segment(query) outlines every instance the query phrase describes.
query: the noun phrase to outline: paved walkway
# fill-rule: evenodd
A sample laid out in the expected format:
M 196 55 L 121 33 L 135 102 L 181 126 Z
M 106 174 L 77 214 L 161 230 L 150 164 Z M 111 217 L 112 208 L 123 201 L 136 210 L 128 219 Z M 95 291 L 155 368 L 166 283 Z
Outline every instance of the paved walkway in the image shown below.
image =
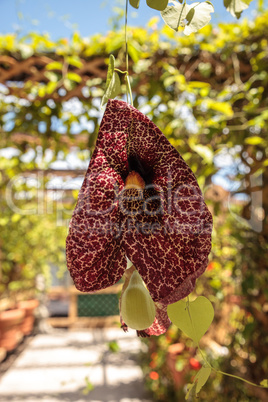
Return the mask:
M 125 334 L 121 329 L 110 328 L 112 329 L 90 329 L 78 332 L 58 330 L 50 334 L 35 336 L 13 365 L 0 379 L 0 402 L 10 401 L 19 402 L 36 402 L 40 401 L 47 402 L 82 402 L 86 401 L 97 402 L 151 402 L 144 389 L 142 372 L 136 360 L 142 344 L 134 331 Z M 120 348 L 118 352 L 112 353 L 107 344 L 112 341 L 117 341 Z M 89 391 L 92 383 L 93 389 Z

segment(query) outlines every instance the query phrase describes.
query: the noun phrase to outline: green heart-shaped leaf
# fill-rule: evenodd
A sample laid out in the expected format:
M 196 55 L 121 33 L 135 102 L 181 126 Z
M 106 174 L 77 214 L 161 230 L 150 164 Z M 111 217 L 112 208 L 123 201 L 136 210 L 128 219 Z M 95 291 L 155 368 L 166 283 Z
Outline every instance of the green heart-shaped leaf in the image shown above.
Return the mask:
M 149 7 L 159 11 L 163 11 L 167 6 L 168 2 L 168 0 L 146 0 L 147 4 Z
M 226 8 L 231 14 L 233 16 L 239 19 L 243 11 L 247 9 L 252 0 L 224 0 L 224 5 Z
M 188 9 L 189 6 L 187 4 L 183 4 L 173 3 L 175 5 L 171 6 L 167 6 L 162 12 L 161 10 L 161 15 L 165 23 L 172 29 L 176 31 L 178 31 L 178 29 L 186 18 L 186 16 L 189 10 Z
M 130 5 L 135 8 L 138 9 L 139 7 L 140 0 L 129 0 Z
M 214 311 L 213 307 L 211 303 L 208 299 L 203 296 L 198 296 L 194 301 L 190 302 L 186 302 L 182 300 L 168 306 L 167 311 L 169 317 L 172 322 L 181 330 L 197 344 L 201 338 L 205 333 L 208 329 L 213 319 L 214 315 Z
M 194 3 L 189 6 L 187 16 L 186 14 L 186 19 L 188 22 L 184 30 L 184 34 L 188 36 L 192 33 L 197 31 L 205 26 L 210 22 L 211 18 L 211 13 L 214 12 L 214 8 L 212 4 L 208 1 L 204 1 L 206 2 L 198 3 Z

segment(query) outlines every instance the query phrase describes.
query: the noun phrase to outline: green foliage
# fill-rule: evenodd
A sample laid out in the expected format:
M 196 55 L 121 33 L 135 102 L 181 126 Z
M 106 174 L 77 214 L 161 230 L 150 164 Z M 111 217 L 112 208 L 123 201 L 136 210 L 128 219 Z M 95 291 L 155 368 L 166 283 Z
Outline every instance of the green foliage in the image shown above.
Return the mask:
M 119 351 L 120 351 L 120 347 L 118 343 L 115 341 L 110 341 L 108 344 L 109 351 L 113 353 L 115 353 Z
M 196 35 L 184 36 L 166 27 L 160 30 L 149 28 L 129 28 L 129 69 L 132 81 L 133 103 L 138 108 L 146 106 L 150 117 L 179 151 L 196 175 L 214 216 L 213 246 L 208 270 L 198 281 L 196 293 L 209 298 L 215 307 L 215 318 L 209 330 L 200 341 L 200 345 L 215 368 L 206 384 L 198 393 L 201 400 L 258 402 L 266 398 L 265 390 L 245 387 L 243 383 L 215 373 L 216 369 L 266 386 L 268 361 L 267 344 L 267 289 L 268 233 L 266 216 L 268 215 L 267 192 L 268 63 L 268 14 L 263 12 L 254 20 L 219 25 L 217 29 L 207 25 Z M 0 220 L 1 266 L 1 292 L 10 291 L 12 295 L 22 288 L 32 289 L 36 274 L 43 271 L 49 277 L 49 263 L 65 268 L 64 243 L 67 231 L 66 226 L 77 197 L 77 191 L 64 192 L 58 203 L 49 198 L 48 189 L 49 179 L 45 176 L 39 189 L 28 181 L 9 186 L 15 178 L 48 169 L 57 158 L 68 163 L 68 153 L 74 152 L 87 162 L 94 147 L 99 125 L 99 106 L 105 91 L 105 81 L 99 77 L 79 80 L 81 66 L 93 57 L 108 59 L 110 53 L 115 55 L 119 75 L 125 75 L 124 33 L 111 31 L 105 36 L 97 35 L 84 39 L 76 32 L 68 43 L 65 38 L 53 43 L 46 35 L 31 34 L 26 38 L 18 38 L 14 35 L 0 36 L 0 54 L 15 61 L 26 60 L 32 55 L 49 57 L 44 82 L 20 81 L 20 87 L 7 82 L 0 89 L 0 144 L 2 149 L 14 148 L 11 156 L 1 154 L 0 164 L 1 184 Z M 177 401 L 185 397 L 185 388 L 176 389 L 166 364 L 168 347 L 177 342 L 181 342 L 186 346 L 175 362 L 186 386 L 197 371 L 190 364 L 193 358 L 197 364 L 203 361 L 202 355 L 180 331 L 171 327 L 165 336 L 147 341 L 150 353 L 146 356 L 145 379 L 159 401 Z M 211 184 L 211 179 L 226 160 L 232 168 L 225 177 L 235 188 L 233 193 Z M 68 100 L 81 85 L 87 91 L 76 109 L 59 94 L 64 89 Z M 37 214 L 28 212 L 37 210 L 41 189 L 45 195 L 45 207 Z M 7 188 L 11 188 L 12 198 L 16 211 L 7 200 Z M 63 223 L 57 227 L 58 214 L 63 215 Z M 245 196 L 238 200 L 236 192 Z M 152 370 L 160 375 L 150 376 Z M 262 203 L 257 202 L 258 197 L 262 197 Z M 196 382 L 202 384 L 203 377 Z
M 208 299 L 202 296 L 198 296 L 195 300 L 190 302 L 188 301 L 181 300 L 173 304 L 170 304 L 167 309 L 168 315 L 173 324 L 174 324 L 195 342 L 196 345 L 198 345 L 199 341 L 209 328 L 214 316 L 214 310 L 212 305 Z
M 159 11 L 163 11 L 167 6 L 168 2 L 168 0 L 146 0 L 146 2 L 149 7 Z
M 178 31 L 179 27 L 184 27 L 184 34 L 189 35 L 192 33 L 196 32 L 208 24 L 211 19 L 210 13 L 214 12 L 214 8 L 211 2 L 206 1 L 204 2 L 194 3 L 190 5 L 185 3 L 181 4 L 176 3 L 175 2 L 173 6 L 169 6 L 161 12 L 161 14 L 166 24 L 171 28 L 176 31 Z
M 139 7 L 140 0 L 129 0 L 130 5 L 135 8 L 138 9 Z
M 84 379 L 86 384 L 85 388 L 82 391 L 82 392 L 84 395 L 88 395 L 94 388 L 94 386 L 91 381 L 90 381 L 88 377 L 84 377 L 86 378 Z
M 252 0 L 224 0 L 224 5 L 229 12 L 235 17 L 238 19 L 240 18 L 243 11 L 247 9 Z
M 171 1 L 165 0 L 146 0 L 147 5 L 152 9 L 160 11 L 165 23 L 172 29 L 176 31 L 182 26 L 184 29 L 184 34 L 187 35 L 196 32 L 208 24 L 211 18 L 210 14 L 215 11 L 213 5 L 210 1 L 205 1 L 188 4 L 186 0 Z M 247 9 L 252 0 L 223 0 L 226 10 L 231 13 L 231 15 L 239 19 L 243 11 Z M 138 9 L 139 7 L 140 0 L 129 0 L 131 6 Z M 262 8 L 262 0 L 260 3 L 260 8 Z M 170 2 L 174 5 L 169 5 Z
M 185 400 L 188 400 L 191 393 L 195 392 L 195 396 L 197 397 L 199 392 L 206 383 L 211 373 L 211 368 L 209 367 L 202 367 L 199 372 L 195 376 L 192 384 L 188 386 L 187 394 L 186 395 Z
M 107 103 L 108 99 L 112 99 L 116 97 L 120 92 L 120 80 L 118 74 L 115 70 L 115 59 L 113 55 L 110 55 L 109 60 L 107 78 L 106 83 L 105 92 L 102 99 L 101 106 L 101 107 L 105 105 Z

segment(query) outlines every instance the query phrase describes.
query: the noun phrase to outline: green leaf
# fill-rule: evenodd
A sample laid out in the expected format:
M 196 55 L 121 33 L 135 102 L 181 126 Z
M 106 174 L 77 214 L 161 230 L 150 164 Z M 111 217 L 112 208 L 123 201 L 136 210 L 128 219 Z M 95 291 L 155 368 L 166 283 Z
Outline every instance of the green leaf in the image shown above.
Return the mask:
M 108 89 L 109 86 L 112 79 L 113 73 L 114 73 L 115 63 L 115 59 L 113 55 L 112 54 L 109 56 L 109 60 L 107 76 L 105 90 Z
M 178 28 L 182 25 L 182 23 L 186 18 L 186 14 L 187 16 L 189 6 L 185 4 L 181 4 L 175 3 L 174 4 L 173 6 L 168 6 L 164 9 L 166 10 L 161 11 L 161 15 L 165 23 L 172 29 L 178 32 Z
M 139 7 L 140 0 L 129 0 L 130 5 L 135 8 L 138 9 Z
M 113 99 L 120 93 L 121 89 L 120 80 L 118 74 L 115 72 L 114 72 L 110 81 L 110 83 L 102 98 L 101 107 L 106 104 L 109 99 Z
M 80 68 L 84 65 L 83 64 L 79 58 L 75 56 L 70 56 L 66 58 L 67 63 L 78 68 Z
M 262 386 L 268 388 L 268 379 L 265 379 L 261 381 L 260 384 Z
M 264 139 L 258 136 L 251 136 L 253 137 L 249 137 L 245 139 L 245 143 L 251 145 L 258 145 L 263 143 L 264 141 Z
M 47 85 L 46 88 L 46 93 L 48 94 L 52 94 L 56 89 L 58 84 L 59 83 L 50 81 Z
M 120 92 L 121 88 L 120 81 L 118 74 L 114 71 L 115 65 L 115 59 L 113 55 L 110 55 L 109 60 L 107 76 L 106 84 L 105 88 L 105 92 L 102 99 L 101 106 L 101 107 L 105 105 L 107 103 L 108 99 L 112 99 L 116 97 Z
M 198 373 L 196 375 L 194 379 L 194 382 L 197 382 L 196 387 L 196 395 L 200 392 L 201 388 L 205 385 L 211 373 L 211 368 L 209 367 L 202 367 Z
M 202 388 L 206 383 L 211 373 L 211 367 L 202 367 L 196 375 L 193 380 L 193 382 L 192 384 L 188 384 L 186 398 L 185 396 L 185 400 L 188 400 L 191 393 L 195 391 L 195 396 L 197 397 L 198 394 Z
M 206 145 L 198 144 L 195 143 L 195 138 L 193 137 L 189 139 L 189 145 L 192 150 L 201 156 L 206 164 L 211 164 L 213 160 L 214 156 L 214 154 L 212 150 L 210 145 Z
M 247 9 L 252 0 L 224 0 L 224 5 L 226 8 L 231 14 L 233 16 L 239 19 L 243 11 Z
M 185 400 L 188 400 L 190 395 L 194 389 L 195 386 L 196 388 L 196 384 L 194 383 L 190 384 L 187 384 L 187 393 L 185 397 Z
M 62 63 L 58 62 L 54 61 L 56 62 L 52 62 L 46 65 L 46 69 L 49 70 L 59 70 L 61 71 L 63 67 Z
M 208 1 L 204 1 L 206 2 L 198 3 L 194 3 L 189 6 L 188 5 L 189 10 L 186 16 L 186 19 L 188 22 L 184 30 L 184 34 L 188 36 L 192 33 L 197 31 L 205 26 L 210 22 L 211 18 L 211 13 L 214 12 L 214 8 L 212 4 Z
M 45 72 L 44 74 L 48 80 L 52 82 L 56 82 L 58 81 L 58 77 L 56 73 L 50 72 Z
M 67 74 L 67 78 L 72 81 L 74 81 L 78 83 L 80 83 L 82 79 L 79 75 L 73 72 L 68 72 Z
M 120 349 L 120 347 L 116 341 L 110 341 L 108 344 L 109 351 L 113 353 L 115 353 L 119 351 Z
M 209 99 L 205 99 L 204 101 L 204 105 L 205 105 L 210 109 L 214 110 L 223 114 L 228 117 L 232 117 L 233 113 L 233 110 L 231 104 L 228 102 L 220 102 L 215 100 Z
M 168 0 L 146 0 L 147 5 L 151 8 L 159 11 L 163 11 L 167 6 L 168 4 Z
M 205 333 L 208 329 L 213 319 L 214 315 L 214 311 L 213 307 L 211 303 L 208 299 L 203 296 L 199 296 L 192 302 L 186 302 L 182 300 L 168 306 L 167 311 L 169 317 L 172 322 L 189 337 L 197 344 L 201 338 Z
M 66 78 L 63 80 L 63 84 L 65 88 L 67 91 L 71 91 L 73 89 L 74 85 L 73 81 L 67 78 Z

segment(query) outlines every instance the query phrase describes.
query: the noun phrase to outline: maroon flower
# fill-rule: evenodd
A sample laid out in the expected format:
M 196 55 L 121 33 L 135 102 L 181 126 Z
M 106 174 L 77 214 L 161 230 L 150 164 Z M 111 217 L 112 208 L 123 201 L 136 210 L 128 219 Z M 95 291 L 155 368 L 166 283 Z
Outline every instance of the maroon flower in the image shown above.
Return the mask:
M 145 283 L 156 306 L 156 318 L 152 326 L 140 335 L 159 334 L 165 332 L 170 322 L 166 314 L 166 306 L 185 297 L 194 289 L 196 279 L 203 273 L 207 266 L 211 243 L 212 217 L 205 203 L 195 177 L 190 169 L 176 150 L 152 121 L 137 110 L 123 101 L 110 100 L 107 105 L 99 131 L 96 147 L 89 165 L 70 224 L 67 240 L 67 264 L 76 287 L 81 291 L 96 291 L 112 285 L 122 277 L 127 265 L 127 256 L 134 265 Z

